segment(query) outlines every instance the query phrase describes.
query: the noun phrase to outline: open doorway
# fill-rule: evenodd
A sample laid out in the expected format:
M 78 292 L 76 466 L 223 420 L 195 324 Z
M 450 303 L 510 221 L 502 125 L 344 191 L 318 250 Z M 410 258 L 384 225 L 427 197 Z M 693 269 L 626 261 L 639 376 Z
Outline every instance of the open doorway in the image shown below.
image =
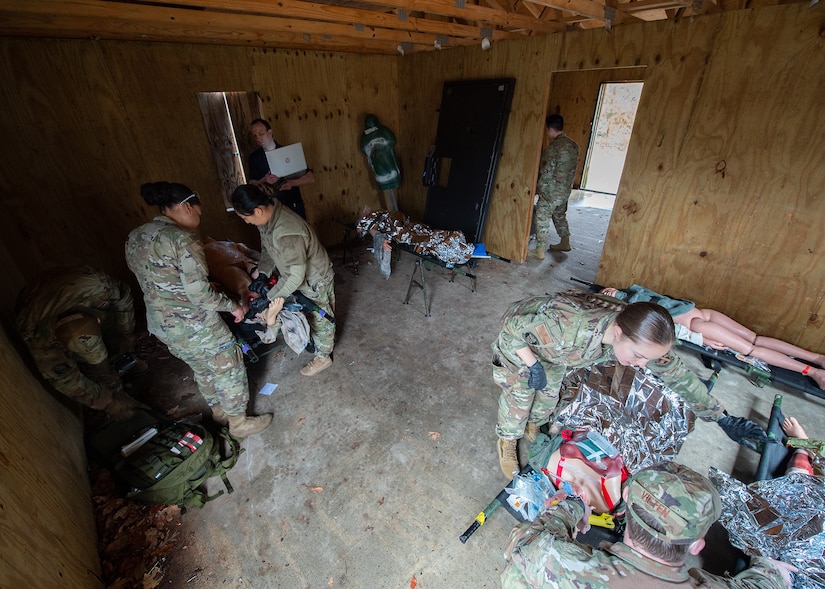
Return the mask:
M 580 188 L 584 191 L 615 195 L 618 189 L 642 89 L 644 82 L 606 82 L 601 85 L 589 145 L 587 150 Z
M 244 166 L 244 157 L 258 146 L 248 130 L 253 119 L 261 117 L 261 102 L 257 92 L 200 92 L 197 96 L 207 137 L 217 172 L 226 211 L 232 211 L 231 197 L 236 187 L 246 183 L 246 174 Z
M 579 147 L 579 159 L 572 192 L 569 201 L 568 220 L 571 224 L 571 242 L 574 252 L 588 252 L 599 259 L 614 205 L 629 138 L 638 105 L 642 82 L 646 76 L 646 66 L 551 72 L 545 114 L 561 114 L 564 118 L 564 131 Z M 632 104 L 632 118 L 629 122 L 625 109 L 619 109 L 623 121 L 622 130 L 628 132 L 619 154 L 611 154 L 606 158 L 590 155 L 595 143 L 600 149 L 613 147 L 613 128 L 609 126 L 606 131 L 601 131 L 599 119 L 608 121 L 607 113 L 614 113 L 614 94 L 619 90 L 619 102 L 626 102 L 625 84 L 636 87 L 635 100 L 629 100 Z M 615 161 L 620 158 L 619 173 L 607 174 L 614 179 L 610 186 L 594 184 L 594 177 L 602 174 L 595 167 L 609 161 L 613 170 L 617 168 Z M 593 215 L 606 215 L 608 222 L 602 223 L 587 222 L 574 229 L 572 220 L 579 216 L 590 220 Z M 610 137 L 610 141 L 592 139 L 598 132 Z M 550 239 L 555 239 L 555 232 L 551 230 Z M 606 189 L 613 192 L 600 192 Z

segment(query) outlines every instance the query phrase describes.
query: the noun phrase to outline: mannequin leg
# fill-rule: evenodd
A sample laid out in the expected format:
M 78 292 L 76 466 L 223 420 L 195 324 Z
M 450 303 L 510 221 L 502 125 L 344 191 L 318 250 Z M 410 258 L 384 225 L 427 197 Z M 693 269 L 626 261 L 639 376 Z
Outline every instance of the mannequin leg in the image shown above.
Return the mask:
M 756 346 L 778 351 L 786 355 L 815 364 L 822 367 L 825 362 L 825 356 L 804 349 L 784 341 L 764 336 L 757 336 L 755 343 Z
M 706 320 L 716 324 L 735 334 L 741 338 L 753 343 L 756 341 L 757 334 L 743 325 L 737 322 L 730 317 L 718 311 L 711 309 L 701 309 L 700 312 Z
M 721 326 L 746 340 L 750 341 L 755 347 L 778 352 L 786 356 L 799 359 L 809 363 L 813 363 L 821 367 L 825 361 L 825 356 L 804 349 L 779 339 L 761 336 L 722 313 L 714 310 L 700 310 L 706 320 Z M 768 362 L 778 366 L 776 362 Z M 754 351 L 750 355 L 757 355 Z

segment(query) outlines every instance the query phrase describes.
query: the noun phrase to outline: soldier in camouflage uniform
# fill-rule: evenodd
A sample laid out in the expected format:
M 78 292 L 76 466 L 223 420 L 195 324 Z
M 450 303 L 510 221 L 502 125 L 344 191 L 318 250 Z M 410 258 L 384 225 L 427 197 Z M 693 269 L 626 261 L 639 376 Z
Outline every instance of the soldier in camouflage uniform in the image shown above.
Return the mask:
M 646 367 L 689 404 L 696 415 L 707 421 L 716 421 L 731 438 L 741 443 L 745 440 L 765 441 L 765 432 L 749 419 L 728 417 L 719 402 L 709 394 L 706 386 L 674 355 L 668 353 L 674 340 L 674 321 L 665 309 L 652 303 L 642 302 L 629 305 L 613 304 L 581 291 L 568 292 L 529 298 L 512 304 L 502 317 L 500 334 L 492 344 L 494 381 L 502 388 L 496 428 L 500 465 L 506 477 L 519 470 L 516 447 L 518 439 L 525 436 L 533 442 L 540 426 L 548 421 L 558 401 L 561 382 L 568 369 L 615 361 L 625 366 Z
M 111 348 L 113 356 L 132 350 L 134 319 L 133 300 L 128 286 L 105 274 L 86 266 L 50 269 L 22 290 L 17 302 L 16 320 L 18 329 L 44 379 L 64 395 L 90 408 L 102 410 L 115 417 L 127 417 L 130 409 L 136 403 L 125 394 L 121 380 L 109 359 Z
M 686 567 L 685 560 L 688 555 L 698 555 L 705 546 L 704 536 L 722 512 L 719 496 L 708 479 L 688 468 L 675 463 L 661 463 L 640 471 L 630 479 L 625 489 L 627 508 L 627 526 L 622 541 L 592 549 L 573 542 L 577 527 L 584 528 L 586 496 L 569 496 L 562 491 L 553 498 L 557 503 L 538 515 L 535 521 L 518 524 L 511 533 L 505 555 L 507 562 L 501 578 L 503 589 L 658 589 L 662 587 L 707 588 L 747 587 L 755 589 L 784 589 L 791 586 L 788 566 L 766 558 L 753 558 L 750 568 L 731 578 L 712 575 L 700 569 Z
M 201 208 L 198 196 L 184 185 L 165 182 L 143 184 L 140 194 L 149 205 L 157 205 L 162 214 L 131 232 L 126 245 L 126 259 L 144 294 L 149 332 L 166 344 L 170 352 L 192 368 L 199 391 L 211 407 L 214 420 L 220 424 L 228 424 L 231 435 L 242 438 L 263 430 L 270 424 L 273 414 L 251 417 L 245 416 L 249 397 L 247 375 L 238 343 L 218 313 L 230 312 L 237 322 L 243 319 L 244 309 L 224 295 L 216 292 L 211 288 L 202 244 L 192 232 L 200 225 Z
M 563 132 L 564 122 L 562 115 L 555 114 L 547 117 L 545 129 L 549 144 L 542 152 L 536 191 L 537 202 L 535 208 L 536 248 L 529 253 L 540 260 L 544 258 L 551 220 L 560 238 L 560 243 L 549 246 L 552 251 L 570 251 L 570 232 L 566 216 L 568 204 L 576 172 L 578 156 L 578 145 Z
M 279 275 L 278 282 L 267 294 L 271 302 L 266 314 L 268 324 L 272 323 L 283 305 L 283 298 L 299 291 L 318 306 L 327 315 L 332 317 L 335 303 L 333 266 L 327 252 L 309 225 L 275 198 L 253 185 L 241 185 L 233 192 L 233 204 L 236 214 L 247 223 L 258 227 L 261 237 L 262 250 L 259 271 L 270 277 L 275 269 Z M 312 376 L 331 366 L 335 332 L 335 325 L 316 311 L 312 311 L 307 318 L 316 357 L 299 371 L 305 376 Z

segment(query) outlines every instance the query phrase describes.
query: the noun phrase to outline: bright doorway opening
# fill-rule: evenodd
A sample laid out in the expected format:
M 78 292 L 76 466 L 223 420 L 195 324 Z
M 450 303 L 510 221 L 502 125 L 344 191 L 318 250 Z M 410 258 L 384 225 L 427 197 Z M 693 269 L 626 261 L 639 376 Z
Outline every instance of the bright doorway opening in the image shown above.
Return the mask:
M 594 120 L 594 124 L 588 149 L 580 187 L 583 191 L 615 195 L 618 189 L 643 86 L 643 82 L 609 82 L 601 84 Z
M 244 157 L 258 146 L 249 132 L 251 121 L 261 116 L 261 102 L 256 92 L 204 92 L 196 94 L 201 112 L 204 126 L 216 169 L 226 210 L 232 212 L 231 196 L 237 186 L 246 183 L 246 175 L 244 167 Z

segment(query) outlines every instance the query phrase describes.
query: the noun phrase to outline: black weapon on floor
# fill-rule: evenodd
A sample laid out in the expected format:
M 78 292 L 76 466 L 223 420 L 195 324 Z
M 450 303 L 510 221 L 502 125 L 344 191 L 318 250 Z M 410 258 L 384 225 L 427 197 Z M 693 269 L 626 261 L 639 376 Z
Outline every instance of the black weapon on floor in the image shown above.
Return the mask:
M 459 538 L 462 543 L 466 543 L 467 539 L 480 527 L 484 524 L 489 517 L 500 507 L 504 507 L 516 519 L 521 520 L 520 516 L 509 504 L 507 500 L 508 494 L 507 489 L 513 488 L 514 484 L 514 479 L 509 482 L 487 506 L 484 510 L 477 515 L 474 521 Z M 519 475 L 527 475 L 533 472 L 533 468 L 528 464 L 520 470 Z
M 588 287 L 591 292 L 597 293 L 606 287 L 604 287 L 592 282 L 582 280 L 574 277 L 570 277 L 570 280 L 584 285 Z
M 603 541 L 614 543 L 621 540 L 624 527 L 622 520 L 617 520 L 611 516 L 597 515 L 591 515 L 590 520 L 591 526 L 587 533 L 576 535 L 576 541 L 596 547 Z M 509 494 L 507 489 L 512 488 L 515 480 L 511 480 L 482 511 L 478 514 L 473 522 L 458 539 L 464 543 L 482 526 L 486 523 L 487 519 L 501 507 L 507 511 L 518 521 L 524 521 L 523 516 L 508 503 L 507 498 Z M 529 464 L 520 470 L 519 476 L 528 475 L 535 471 Z

